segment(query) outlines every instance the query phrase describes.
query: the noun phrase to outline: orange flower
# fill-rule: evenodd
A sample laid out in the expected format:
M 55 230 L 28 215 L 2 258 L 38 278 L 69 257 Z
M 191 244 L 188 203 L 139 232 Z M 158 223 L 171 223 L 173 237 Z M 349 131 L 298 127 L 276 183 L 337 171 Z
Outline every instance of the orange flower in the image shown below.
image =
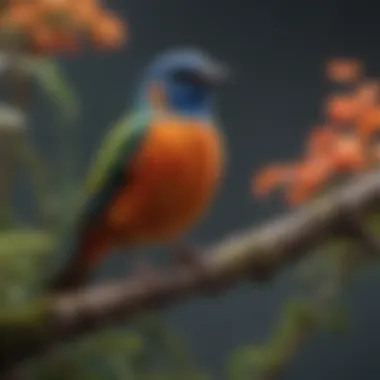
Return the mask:
M 66 52 L 74 52 L 77 50 L 78 46 L 76 35 L 68 31 L 64 31 L 52 30 L 44 25 L 40 25 L 34 32 L 33 45 L 33 50 L 35 53 L 54 54 L 58 50 Z
M 311 159 L 307 160 L 298 166 L 294 172 L 293 181 L 290 183 L 285 192 L 285 197 L 288 203 L 292 205 L 298 205 L 307 201 L 312 197 L 316 195 L 319 190 L 329 181 L 334 173 L 333 168 L 327 158 L 320 157 L 320 158 Z
M 38 10 L 40 15 L 40 24 L 46 25 L 53 30 L 59 29 L 60 31 L 66 30 L 77 31 L 77 26 L 76 21 L 73 15 L 75 14 L 75 4 L 70 0 L 40 0 L 35 4 Z
M 32 3 L 28 0 L 8 0 L 8 4 L 7 9 L 13 8 L 13 7 L 21 5 L 31 4 Z
M 255 197 L 261 197 L 266 195 L 275 189 L 281 186 L 285 188 L 285 196 L 288 202 L 293 205 L 298 204 L 310 199 L 331 177 L 334 170 L 326 158 L 315 158 L 291 165 L 274 165 L 263 169 L 251 182 L 251 190 Z
M 265 196 L 279 186 L 284 186 L 286 189 L 286 196 L 289 203 L 294 204 L 300 202 L 304 197 L 308 199 L 312 195 L 322 186 L 329 177 L 332 166 L 328 161 L 329 156 L 336 141 L 336 131 L 323 127 L 317 127 L 312 130 L 307 139 L 306 152 L 306 156 L 302 162 L 291 164 L 282 164 L 270 166 L 261 170 L 257 176 L 251 181 L 251 191 L 256 196 Z
M 33 52 L 38 53 L 43 53 L 47 54 L 51 53 L 56 52 L 58 43 L 59 43 L 58 33 L 53 31 L 45 25 L 40 25 L 34 30 L 33 37 L 33 44 L 32 48 Z
M 379 139 L 380 127 L 380 106 L 366 110 L 368 111 L 362 115 L 358 121 L 357 125 L 358 131 L 362 136 L 363 141 L 366 145 L 367 154 L 370 166 L 371 165 L 380 163 L 380 143 Z
M 31 51 L 39 54 L 48 53 L 53 53 L 59 51 L 73 51 L 77 49 L 82 36 L 90 34 L 95 45 L 100 48 L 112 49 L 119 47 L 124 43 L 126 34 L 125 27 L 123 23 L 115 14 L 108 13 L 101 8 L 96 0 L 37 0 L 30 2 L 19 0 L 13 0 L 8 12 L 0 20 L 1 25 L 8 25 L 20 27 L 29 34 L 31 42 Z
M 363 61 L 353 58 L 347 58 L 341 57 L 330 59 L 326 64 L 326 75 L 328 79 L 334 82 L 343 83 L 348 83 L 353 82 L 358 80 L 362 77 L 364 69 Z
M 357 104 L 353 96 L 348 94 L 333 94 L 327 98 L 324 104 L 324 112 L 327 118 L 332 124 L 336 125 L 340 125 L 350 123 L 354 121 L 358 113 L 358 109 Z
M 371 109 L 379 105 L 380 95 L 380 83 L 375 80 L 369 80 L 359 85 L 355 92 L 354 92 L 353 96 L 357 105 L 359 116 L 371 111 Z
M 29 31 L 35 23 L 37 19 L 37 14 L 32 4 L 20 2 L 13 6 L 6 9 L 0 18 L 0 26 L 3 28 L 11 28 L 20 29 L 25 31 Z
M 36 7 L 37 7 L 44 10 L 49 10 L 54 9 L 54 10 L 58 9 L 62 9 L 62 7 L 67 7 L 68 1 L 69 0 L 35 0 L 34 2 Z
M 312 129 L 307 138 L 304 157 L 302 161 L 293 165 L 274 165 L 263 169 L 251 182 L 251 189 L 254 194 L 260 196 L 268 193 L 281 184 L 284 188 L 286 201 L 293 205 L 298 205 L 309 200 L 314 196 L 338 174 L 352 174 L 369 169 L 375 163 L 380 164 L 380 81 L 370 79 L 357 84 L 356 90 L 349 93 L 335 93 L 329 96 L 324 103 L 324 111 L 327 119 L 326 124 Z M 343 83 L 358 81 L 362 74 L 363 68 L 360 61 L 338 59 L 330 63 L 326 70 L 330 79 Z
M 359 134 L 368 142 L 371 138 L 371 137 L 376 131 L 380 130 L 380 107 L 372 107 L 365 110 L 367 111 L 361 114 L 356 124 L 357 129 Z
M 334 148 L 331 155 L 331 163 L 334 168 L 335 172 L 355 172 L 362 171 L 366 169 L 368 163 L 366 157 L 366 150 L 363 142 L 360 137 L 355 135 L 349 136 L 340 136 L 337 140 Z
M 312 130 L 307 143 L 308 155 L 310 158 L 317 157 L 324 157 L 328 159 L 333 168 L 338 172 L 363 170 L 366 164 L 365 157 L 365 151 L 364 140 L 353 130 L 351 134 L 345 134 L 339 131 L 331 129 L 327 127 L 320 127 Z
M 124 24 L 121 21 L 116 15 L 109 13 L 107 14 L 103 14 L 94 19 L 90 32 L 93 40 L 96 46 L 102 49 L 114 49 L 119 47 L 125 43 L 126 37 L 126 32 Z
M 306 156 L 311 158 L 318 157 L 328 154 L 332 151 L 335 142 L 337 137 L 337 131 L 332 129 L 327 126 L 319 126 L 313 128 L 310 132 L 307 138 L 306 145 Z
M 292 205 L 299 205 L 309 200 L 319 192 L 331 179 L 335 173 L 335 169 L 327 157 L 321 157 L 317 158 L 309 159 L 294 165 L 272 166 L 264 169 L 254 179 L 251 184 L 252 193 L 256 196 L 262 196 L 267 194 L 279 186 L 283 186 L 285 191 L 285 198 L 287 202 Z
M 82 1 L 77 3 L 75 15 L 76 18 L 82 25 L 89 26 L 94 22 L 101 13 L 101 10 L 96 0 L 84 0 Z
M 290 182 L 293 178 L 296 165 L 288 164 L 280 164 L 267 167 L 263 169 L 259 172 L 257 176 L 253 177 L 251 184 L 251 191 L 254 196 L 261 197 L 266 195 L 271 192 L 276 188 L 280 186 L 285 185 Z
M 284 186 L 285 190 L 285 197 L 288 203 L 293 205 L 300 204 L 308 200 L 315 195 L 338 173 L 350 173 L 360 171 L 365 169 L 367 165 L 365 149 L 362 139 L 358 136 L 354 135 L 345 135 L 327 127 L 317 127 L 312 130 L 307 140 L 306 151 L 306 155 L 303 161 L 292 165 L 274 165 L 263 169 L 251 182 L 251 191 L 256 196 L 262 196 L 267 194 L 280 186 Z

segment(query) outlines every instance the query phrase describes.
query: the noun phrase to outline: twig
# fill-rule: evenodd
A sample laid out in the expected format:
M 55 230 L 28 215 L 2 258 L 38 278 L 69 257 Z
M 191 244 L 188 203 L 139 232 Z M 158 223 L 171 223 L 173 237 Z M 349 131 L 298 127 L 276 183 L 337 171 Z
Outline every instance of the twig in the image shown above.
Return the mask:
M 351 183 L 329 193 L 305 207 L 282 217 L 259 228 L 250 229 L 223 240 L 209 249 L 201 273 L 194 267 L 179 264 L 170 268 L 161 270 L 150 277 L 134 276 L 115 282 L 82 289 L 74 294 L 60 294 L 35 301 L 17 310 L 0 312 L 0 373 L 4 373 L 22 361 L 44 352 L 55 342 L 68 341 L 116 321 L 134 316 L 140 312 L 160 308 L 195 294 L 206 294 L 211 283 L 219 285 L 220 289 L 231 286 L 236 281 L 247 277 L 257 281 L 270 277 L 286 265 L 303 256 L 322 242 L 326 242 L 348 232 L 343 227 L 349 210 L 358 210 L 363 217 L 369 209 L 372 213 L 380 209 L 380 171 L 375 171 L 354 179 Z M 206 275 L 209 281 L 204 281 Z

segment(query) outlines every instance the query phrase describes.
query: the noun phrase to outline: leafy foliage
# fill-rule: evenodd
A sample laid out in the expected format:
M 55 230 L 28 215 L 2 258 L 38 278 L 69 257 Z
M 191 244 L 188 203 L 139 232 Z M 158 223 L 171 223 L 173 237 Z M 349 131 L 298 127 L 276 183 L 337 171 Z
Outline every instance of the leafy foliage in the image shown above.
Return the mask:
M 61 116 L 70 122 L 76 121 L 80 114 L 80 101 L 65 77 L 58 63 L 53 60 L 43 59 L 32 59 L 28 61 L 28 69 L 32 75 L 36 78 L 37 82 L 45 92 L 49 98 L 56 106 Z
M 36 280 L 36 276 L 38 276 L 38 268 L 44 260 L 45 256 L 51 254 L 54 245 L 54 241 L 53 237 L 43 231 L 25 230 L 10 230 L 0 233 L 0 277 L 1 281 L 0 294 L 0 305 L 4 307 L 7 306 L 15 306 L 28 299 L 28 292 Z

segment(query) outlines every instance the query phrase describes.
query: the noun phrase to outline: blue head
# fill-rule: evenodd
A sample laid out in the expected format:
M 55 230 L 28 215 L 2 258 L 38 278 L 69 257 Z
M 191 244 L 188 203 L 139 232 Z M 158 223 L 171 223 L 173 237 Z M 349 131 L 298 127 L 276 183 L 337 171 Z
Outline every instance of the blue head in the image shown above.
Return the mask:
M 213 89 L 224 81 L 226 74 L 225 69 L 216 62 L 202 52 L 197 50 L 184 49 L 168 52 L 158 56 L 146 70 L 140 101 L 146 106 L 151 106 L 160 103 L 162 107 L 166 108 L 172 112 L 185 116 L 206 117 L 210 115 L 211 111 L 211 104 Z

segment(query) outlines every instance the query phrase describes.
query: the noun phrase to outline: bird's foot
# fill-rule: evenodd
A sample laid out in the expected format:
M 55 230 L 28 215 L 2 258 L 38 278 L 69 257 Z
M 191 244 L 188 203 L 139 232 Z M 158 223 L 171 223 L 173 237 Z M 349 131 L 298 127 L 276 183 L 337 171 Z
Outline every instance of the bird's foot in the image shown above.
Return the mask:
M 212 296 L 219 294 L 224 287 L 222 282 L 215 278 L 214 274 L 212 270 L 208 264 L 206 260 L 206 253 L 201 249 L 190 245 L 182 244 L 177 244 L 174 249 L 174 253 L 176 261 L 180 265 L 186 266 L 193 269 L 199 277 L 201 281 L 204 285 L 205 293 Z

